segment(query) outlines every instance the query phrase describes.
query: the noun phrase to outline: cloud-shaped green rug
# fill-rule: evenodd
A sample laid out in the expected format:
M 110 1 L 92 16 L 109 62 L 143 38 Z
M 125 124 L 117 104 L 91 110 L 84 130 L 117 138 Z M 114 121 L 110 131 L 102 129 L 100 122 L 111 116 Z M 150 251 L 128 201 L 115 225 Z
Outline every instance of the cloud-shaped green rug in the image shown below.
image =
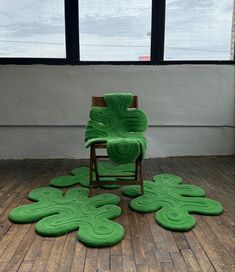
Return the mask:
M 84 188 L 76 188 L 68 190 L 65 194 L 60 190 L 52 187 L 41 187 L 33 190 L 29 193 L 28 198 L 33 201 L 38 201 L 35 203 L 17 207 L 10 212 L 9 217 L 10 220 L 16 223 L 29 223 L 36 222 L 36 229 L 37 233 L 43 236 L 58 236 L 79 229 L 78 234 L 78 239 L 87 246 L 95 247 L 110 246 L 119 242 L 124 236 L 124 230 L 121 225 L 111 220 L 115 218 L 121 214 L 121 210 L 119 206 L 117 206 L 120 200 L 118 196 L 108 193 L 98 195 L 92 197 L 88 197 L 88 189 Z
M 111 160 L 118 163 L 129 163 L 133 162 L 138 158 L 143 159 L 145 154 L 147 143 L 144 133 L 146 131 L 148 123 L 145 113 L 139 109 L 128 108 L 133 100 L 133 95 L 129 93 L 111 93 L 103 95 L 106 103 L 106 107 L 92 107 L 90 111 L 90 119 L 86 127 L 85 137 L 86 147 L 88 147 L 95 143 L 103 142 L 107 143 L 107 152 Z
M 72 186 L 78 184 L 79 184 L 84 187 L 89 187 L 89 168 L 87 167 L 80 167 L 73 170 L 72 169 L 71 175 L 63 176 L 56 177 L 51 180 L 50 185 L 61 188 Z M 134 164 L 130 163 L 129 164 L 115 165 L 112 164 L 107 162 L 99 162 L 98 165 L 98 169 L 99 175 L 115 174 L 120 175 L 130 175 L 134 173 Z M 101 187 L 105 188 L 114 189 L 120 187 L 119 185 L 101 185 Z M 112 178 L 101 178 L 102 181 L 109 180 Z M 95 172 L 93 175 L 93 179 L 95 180 Z
M 130 201 L 130 206 L 134 211 L 146 213 L 156 212 L 156 216 L 155 218 L 158 223 L 165 228 L 178 231 L 184 231 L 192 229 L 196 223 L 196 219 L 190 213 L 196 213 L 206 215 L 218 215 L 223 212 L 223 208 L 219 202 L 206 198 L 205 197 L 205 191 L 199 187 L 188 184 L 182 184 L 182 179 L 177 176 L 169 174 L 161 174 L 153 177 L 153 181 L 144 181 L 144 195 L 140 196 L 140 190 L 139 186 L 133 185 L 125 187 L 122 192 L 127 196 L 138 197 Z

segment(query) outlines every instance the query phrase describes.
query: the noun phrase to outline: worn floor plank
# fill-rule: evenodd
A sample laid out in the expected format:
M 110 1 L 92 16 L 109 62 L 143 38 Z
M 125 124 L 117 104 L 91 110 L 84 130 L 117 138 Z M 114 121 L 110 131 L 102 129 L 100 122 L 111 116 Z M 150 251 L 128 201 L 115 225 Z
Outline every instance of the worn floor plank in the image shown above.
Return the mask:
M 0 161 L 0 271 L 9 272 L 52 271 L 95 272 L 130 272 L 191 271 L 218 271 L 229 272 L 234 270 L 234 207 L 234 198 L 235 156 L 223 156 L 221 157 L 181 157 L 144 160 L 144 178 L 150 180 L 152 176 L 162 173 L 171 173 L 181 176 L 185 183 L 194 184 L 202 187 L 206 190 L 207 196 L 220 201 L 224 207 L 224 213 L 219 216 L 204 216 L 196 215 L 197 225 L 193 230 L 183 233 L 167 231 L 155 223 L 154 214 L 139 214 L 130 210 L 128 206 L 130 198 L 121 195 L 120 189 L 109 191 L 121 197 L 120 207 L 122 208 L 122 215 L 115 220 L 124 226 L 126 234 L 124 240 L 114 247 L 98 249 L 88 248 L 77 241 L 77 232 L 73 232 L 63 236 L 54 238 L 43 238 L 35 233 L 35 224 L 15 225 L 8 220 L 8 213 L 15 207 L 21 204 L 30 203 L 26 196 L 34 187 L 47 186 L 53 177 L 69 173 L 73 168 L 87 164 L 89 161 L 79 160 L 26 160 Z M 96 194 L 106 191 L 102 189 L 95 189 Z

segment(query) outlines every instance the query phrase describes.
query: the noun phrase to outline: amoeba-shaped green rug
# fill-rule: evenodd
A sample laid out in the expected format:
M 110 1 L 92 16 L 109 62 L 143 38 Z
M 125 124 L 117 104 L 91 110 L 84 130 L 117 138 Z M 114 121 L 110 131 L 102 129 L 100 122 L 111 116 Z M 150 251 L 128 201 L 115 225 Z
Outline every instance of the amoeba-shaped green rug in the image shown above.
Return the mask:
M 88 198 L 88 189 L 84 188 L 76 188 L 68 190 L 65 194 L 59 189 L 48 187 L 43 187 L 32 190 L 28 196 L 29 199 L 33 201 L 37 201 L 37 203 L 30 204 L 17 207 L 10 212 L 9 217 L 10 220 L 16 223 L 29 223 L 36 222 L 36 229 L 37 233 L 43 236 L 58 236 L 79 229 L 78 234 L 79 240 L 85 244 L 92 247 L 110 246 L 119 242 L 124 236 L 124 228 L 119 224 L 110 220 L 115 218 L 121 214 L 121 210 L 119 206 L 117 206 L 120 200 L 118 196 L 108 193 L 102 194 Z
M 71 173 L 71 175 L 55 177 L 50 181 L 50 185 L 61 188 L 72 186 L 78 184 L 79 184 L 84 187 L 89 187 L 89 167 L 78 167 L 80 168 L 73 169 Z M 112 164 L 107 162 L 98 162 L 98 171 L 100 175 L 115 174 L 120 175 L 128 175 L 133 174 L 134 170 L 134 164 L 130 163 L 129 164 L 115 165 Z M 114 189 L 120 187 L 119 185 L 101 185 L 101 187 L 105 188 Z M 112 178 L 101 178 L 101 180 L 109 180 Z M 95 181 L 95 172 L 93 176 L 93 177 Z
M 86 147 L 88 147 L 95 143 L 103 142 L 107 143 L 107 152 L 111 160 L 115 162 L 124 164 L 133 162 L 138 158 L 143 159 L 145 154 L 147 143 L 144 133 L 147 129 L 148 121 L 146 115 L 142 110 L 138 109 L 129 108 L 133 100 L 133 95 L 130 93 L 111 93 L 103 95 L 107 107 L 92 107 L 90 111 L 90 119 L 87 125 L 85 135 Z
M 192 229 L 196 223 L 196 219 L 190 213 L 195 213 L 207 215 L 218 215 L 223 212 L 223 208 L 219 202 L 206 198 L 205 197 L 205 191 L 199 187 L 188 184 L 182 184 L 182 179 L 177 176 L 169 174 L 164 174 L 160 175 L 153 176 L 153 181 L 144 181 L 144 195 L 140 196 L 140 190 L 139 186 L 133 185 L 125 187 L 122 192 L 127 196 L 134 197 L 138 197 L 130 201 L 130 207 L 137 212 L 149 213 L 150 212 L 156 212 L 156 216 L 155 218 L 158 223 L 165 228 L 178 231 L 184 231 Z

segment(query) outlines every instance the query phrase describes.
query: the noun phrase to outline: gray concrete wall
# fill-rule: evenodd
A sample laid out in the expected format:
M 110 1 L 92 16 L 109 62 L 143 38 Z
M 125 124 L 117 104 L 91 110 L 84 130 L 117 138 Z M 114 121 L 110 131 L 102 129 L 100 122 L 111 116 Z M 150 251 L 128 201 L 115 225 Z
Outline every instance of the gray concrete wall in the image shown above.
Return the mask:
M 87 157 L 88 153 L 84 146 L 84 126 L 87 122 L 91 97 L 93 95 L 101 95 L 107 92 L 129 91 L 139 95 L 140 105 L 148 115 L 150 127 L 147 133 L 149 144 L 147 157 L 186 155 L 218 155 L 234 153 L 234 129 L 230 127 L 234 125 L 234 66 L 228 65 L 178 65 L 156 66 L 53 66 L 39 65 L 25 66 L 3 65 L 0 68 L 0 158 L 49 158 L 60 157 L 83 158 Z

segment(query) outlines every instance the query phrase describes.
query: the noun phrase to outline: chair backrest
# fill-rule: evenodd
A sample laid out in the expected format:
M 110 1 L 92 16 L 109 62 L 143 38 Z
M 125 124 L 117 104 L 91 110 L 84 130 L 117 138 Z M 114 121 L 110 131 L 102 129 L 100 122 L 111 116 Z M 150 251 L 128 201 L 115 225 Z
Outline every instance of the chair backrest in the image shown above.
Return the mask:
M 92 96 L 92 108 L 93 106 L 102 107 L 106 107 L 106 103 L 105 102 L 104 97 L 98 97 Z M 132 102 L 129 107 L 130 108 L 138 108 L 138 96 L 134 95 L 136 96 L 133 96 L 133 98 Z

